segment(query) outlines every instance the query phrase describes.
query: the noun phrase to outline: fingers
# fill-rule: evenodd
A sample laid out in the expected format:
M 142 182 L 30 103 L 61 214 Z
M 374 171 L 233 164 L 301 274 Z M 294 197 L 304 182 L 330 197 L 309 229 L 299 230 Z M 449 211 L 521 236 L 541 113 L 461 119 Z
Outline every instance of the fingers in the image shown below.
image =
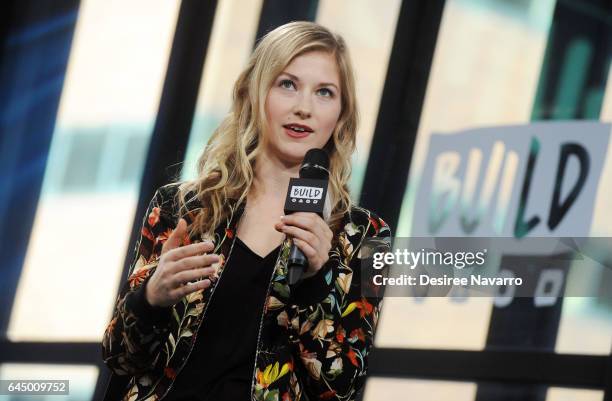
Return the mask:
M 301 228 L 293 226 L 286 225 L 280 230 L 285 234 L 295 239 L 299 239 L 307 243 L 316 248 L 319 242 L 319 238 L 311 232 Z
M 170 261 L 177 261 L 189 257 L 199 255 L 202 253 L 212 251 L 214 248 L 214 244 L 209 241 L 203 241 L 205 242 L 196 243 L 176 248 L 169 250 L 165 256 L 166 259 Z
M 168 268 L 169 273 L 173 274 L 178 273 L 182 271 L 189 270 L 197 268 L 207 267 L 219 261 L 219 256 L 215 254 L 207 254 L 205 255 L 200 255 L 183 258 L 173 263 Z
M 210 266 L 220 260 L 219 255 L 207 253 L 214 250 L 214 245 L 211 241 L 207 241 L 181 246 L 182 241 L 187 234 L 187 225 L 185 219 L 180 219 L 175 229 L 170 235 L 162 247 L 162 254 L 157 268 L 147 285 L 147 300 L 151 305 L 162 306 L 168 306 L 176 304 L 181 298 L 193 292 L 207 288 L 211 285 L 211 280 L 204 278 L 211 275 L 216 270 Z
M 308 258 L 309 264 L 308 272 L 312 274 L 319 270 L 324 263 L 329 259 L 329 252 L 331 249 L 331 243 L 333 235 L 332 231 L 321 217 L 314 213 L 300 212 L 282 217 L 280 222 L 274 228 L 292 238 L 295 244 L 304 254 Z
M 163 245 L 161 254 L 163 254 L 171 250 L 179 247 L 184 237 L 187 233 L 187 223 L 182 217 L 177 224 L 177 225 Z
M 199 268 L 187 270 L 174 274 L 167 272 L 161 276 L 156 280 L 153 276 L 147 285 L 147 299 L 151 305 L 169 306 L 177 303 L 184 296 L 198 290 L 208 288 L 211 284 L 211 280 L 207 278 L 214 273 L 216 269 L 212 267 Z
M 282 231 L 287 235 L 293 238 L 294 242 L 304 253 L 310 262 L 314 262 L 318 266 L 318 261 L 326 259 L 331 249 L 331 241 L 322 240 L 318 237 L 310 232 L 296 227 L 289 226 L 285 226 Z
M 297 239 L 294 238 L 293 241 L 296 246 L 300 249 L 309 260 L 313 260 L 314 259 L 318 256 L 316 251 L 312 246 L 305 242 L 301 240 Z
M 204 267 L 206 268 L 191 269 L 193 270 L 183 271 L 174 275 L 172 279 L 174 288 L 182 286 L 182 284 L 203 279 L 209 276 L 215 272 L 215 268 L 211 267 Z
M 199 290 L 203 290 L 207 288 L 211 285 L 211 281 L 208 279 L 188 283 L 170 292 L 171 297 L 177 300 L 179 300 L 184 297 L 194 292 Z
M 295 226 L 312 233 L 317 237 L 324 240 L 327 242 L 331 242 L 333 235 L 332 231 L 321 217 L 315 213 L 303 212 L 293 213 L 293 214 L 281 217 L 281 222 L 276 224 L 275 227 L 278 231 L 284 232 L 283 228 L 289 226 Z M 304 238 L 309 243 L 308 239 Z

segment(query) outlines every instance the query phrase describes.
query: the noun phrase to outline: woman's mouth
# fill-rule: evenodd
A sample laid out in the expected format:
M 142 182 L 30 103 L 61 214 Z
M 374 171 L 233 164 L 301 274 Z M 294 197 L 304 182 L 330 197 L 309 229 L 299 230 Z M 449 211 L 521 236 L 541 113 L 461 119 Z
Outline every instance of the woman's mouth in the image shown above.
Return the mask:
M 290 136 L 294 138 L 302 138 L 307 136 L 313 132 L 313 130 L 309 127 L 304 125 L 298 124 L 285 124 L 287 125 L 283 125 L 283 127 L 286 133 Z

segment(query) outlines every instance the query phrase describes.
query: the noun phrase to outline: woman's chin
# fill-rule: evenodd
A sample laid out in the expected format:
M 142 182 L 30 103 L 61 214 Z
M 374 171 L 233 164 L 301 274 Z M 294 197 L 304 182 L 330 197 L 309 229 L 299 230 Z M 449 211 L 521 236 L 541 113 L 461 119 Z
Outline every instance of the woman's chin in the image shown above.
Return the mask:
M 307 151 L 317 146 L 315 145 L 306 143 L 284 142 L 280 143 L 270 143 L 269 146 L 264 147 L 265 158 L 268 158 L 273 160 L 277 160 L 283 165 L 288 168 L 292 168 L 301 164 Z
M 313 147 L 305 144 L 291 144 L 282 148 L 278 153 L 278 159 L 282 160 L 285 164 L 292 165 L 297 164 L 301 164 L 307 151 Z

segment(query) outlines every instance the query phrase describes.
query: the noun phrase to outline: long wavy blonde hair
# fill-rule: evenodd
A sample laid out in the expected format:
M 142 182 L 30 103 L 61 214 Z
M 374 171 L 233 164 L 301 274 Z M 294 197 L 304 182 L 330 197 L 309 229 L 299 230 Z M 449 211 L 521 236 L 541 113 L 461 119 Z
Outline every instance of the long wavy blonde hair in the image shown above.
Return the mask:
M 265 100 L 274 81 L 287 65 L 298 56 L 311 51 L 327 51 L 335 58 L 340 76 L 341 94 L 341 112 L 336 126 L 329 141 L 324 147 L 330 157 L 329 195 L 331 202 L 331 215 L 328 222 L 333 231 L 337 231 L 343 215 L 351 209 L 351 201 L 348 186 L 351 170 L 351 156 L 354 150 L 358 118 L 353 71 L 346 46 L 342 37 L 315 23 L 299 21 L 283 25 L 266 34 L 257 45 L 249 60 L 248 65 L 239 76 L 234 86 L 232 109 L 212 135 L 198 161 L 198 178 L 182 183 L 179 188 L 178 198 L 181 216 L 192 212 L 191 235 L 212 235 L 215 228 L 229 215 L 229 205 L 244 202 L 254 181 L 254 164 L 260 149 L 260 138 L 266 127 Z M 195 209 L 186 205 L 198 205 Z

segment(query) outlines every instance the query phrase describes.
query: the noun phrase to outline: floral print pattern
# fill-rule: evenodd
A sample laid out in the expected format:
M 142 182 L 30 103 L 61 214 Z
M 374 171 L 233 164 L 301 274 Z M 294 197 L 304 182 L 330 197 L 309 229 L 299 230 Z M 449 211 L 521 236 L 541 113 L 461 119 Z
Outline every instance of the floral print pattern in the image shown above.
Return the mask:
M 366 238 L 379 240 L 384 246 L 389 247 L 390 231 L 384 221 L 366 209 L 353 207 L 351 213 L 346 215 L 327 262 L 317 274 L 304 280 L 296 286 L 288 286 L 287 263 L 291 240 L 283 242 L 268 291 L 257 344 L 251 396 L 253 401 L 324 400 L 353 400 L 364 381 L 367 370 L 367 356 L 371 349 L 381 304 L 381 298 L 362 297 L 360 246 Z M 213 283 L 209 288 L 188 295 L 170 309 L 166 317 L 162 313 L 138 315 L 139 309 L 133 305 L 136 291 L 142 290 L 146 281 L 156 269 L 162 246 L 178 222 L 178 212 L 175 200 L 178 184 L 170 184 L 159 189 L 150 204 L 144 219 L 140 238 L 135 251 L 134 263 L 117 299 L 114 314 L 104 334 L 102 346 L 104 361 L 115 375 L 129 378 L 129 383 L 120 395 L 122 400 L 160 400 L 168 392 L 187 359 L 195 342 L 200 325 L 206 323 L 206 308 L 222 274 L 235 240 L 235 229 L 244 205 L 233 205 L 225 223 L 217 227 L 214 235 L 215 251 L 221 255 Z M 185 238 L 184 243 L 199 242 L 200 238 Z M 187 215 L 188 224 L 193 220 Z

